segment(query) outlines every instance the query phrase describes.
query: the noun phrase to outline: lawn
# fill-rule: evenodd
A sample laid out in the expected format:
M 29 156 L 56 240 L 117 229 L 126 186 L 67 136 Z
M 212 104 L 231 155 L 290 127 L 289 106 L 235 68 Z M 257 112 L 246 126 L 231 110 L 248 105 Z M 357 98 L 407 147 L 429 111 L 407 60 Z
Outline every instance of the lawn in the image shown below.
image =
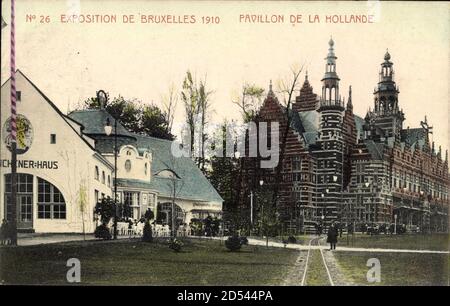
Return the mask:
M 353 281 L 356 285 L 395 285 L 418 286 L 449 285 L 449 254 L 427 254 L 405 253 L 377 253 L 355 252 L 336 252 L 335 255 L 346 278 Z M 365 266 L 369 258 L 379 258 L 381 267 L 381 283 L 368 283 L 366 275 L 370 267 Z
M 79 259 L 81 263 L 81 284 L 114 285 L 273 285 L 281 284 L 288 270 L 292 268 L 299 252 L 288 249 L 245 246 L 238 252 L 229 252 L 220 241 L 214 240 L 186 239 L 182 252 L 176 253 L 168 248 L 167 243 L 145 243 L 138 241 L 96 241 L 76 242 L 20 247 L 0 247 L 0 278 L 2 283 L 19 284 L 66 284 L 66 274 L 69 268 L 65 266 L 68 259 L 73 257 Z
M 381 234 L 372 236 L 363 234 L 355 234 L 353 240 L 351 235 L 349 235 L 349 244 L 348 246 L 353 247 L 376 248 L 405 249 L 434 250 L 447 251 L 449 250 L 450 235 L 446 234 L 416 234 L 390 235 Z M 339 238 L 338 245 L 347 246 L 347 238 L 345 232 L 341 238 Z

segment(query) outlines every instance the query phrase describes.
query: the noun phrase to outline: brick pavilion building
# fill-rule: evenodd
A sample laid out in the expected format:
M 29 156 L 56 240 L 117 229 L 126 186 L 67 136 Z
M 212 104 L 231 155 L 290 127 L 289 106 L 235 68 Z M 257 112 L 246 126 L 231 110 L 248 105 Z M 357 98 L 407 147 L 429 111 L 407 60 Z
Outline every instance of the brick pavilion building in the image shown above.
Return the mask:
M 374 105 L 363 118 L 353 113 L 352 89 L 350 85 L 347 101 L 341 98 L 334 46 L 334 41 L 330 38 L 329 47 L 320 95 L 314 93 L 307 74 L 299 94 L 288 111 L 279 101 L 271 87 L 255 121 L 280 122 L 280 140 L 285 127 L 289 123 L 284 154 L 282 156 L 277 208 L 285 229 L 296 231 L 312 229 L 315 224 L 322 223 L 326 226 L 334 221 L 358 225 L 365 224 L 404 224 L 407 230 L 418 230 L 427 232 L 448 230 L 449 183 L 448 152 L 443 153 L 440 146 L 437 150 L 429 135 L 432 129 L 425 118 L 418 128 L 404 128 L 405 115 L 399 105 L 399 91 L 394 79 L 394 71 L 390 55 L 387 51 L 381 66 L 378 83 L 374 91 Z M 256 158 L 246 158 L 244 165 L 246 170 L 242 180 L 243 186 L 240 207 L 248 210 L 248 193 L 258 188 L 258 182 L 263 179 L 267 186 L 274 186 L 274 169 L 259 169 Z

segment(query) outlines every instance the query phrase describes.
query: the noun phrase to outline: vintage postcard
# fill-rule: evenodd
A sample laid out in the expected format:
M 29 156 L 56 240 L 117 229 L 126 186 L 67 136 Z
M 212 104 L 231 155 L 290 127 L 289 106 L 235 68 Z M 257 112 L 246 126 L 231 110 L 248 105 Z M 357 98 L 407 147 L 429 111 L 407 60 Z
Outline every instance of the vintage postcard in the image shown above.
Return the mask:
M 449 2 L 311 1 L 192 1 L 2 0 L 0 157 L 0 280 L 2 285 L 133 285 L 174 286 L 169 299 L 204 303 L 244 301 L 277 302 L 278 286 L 449 286 L 449 277 L 449 21 Z M 178 286 L 200 286 L 188 290 Z

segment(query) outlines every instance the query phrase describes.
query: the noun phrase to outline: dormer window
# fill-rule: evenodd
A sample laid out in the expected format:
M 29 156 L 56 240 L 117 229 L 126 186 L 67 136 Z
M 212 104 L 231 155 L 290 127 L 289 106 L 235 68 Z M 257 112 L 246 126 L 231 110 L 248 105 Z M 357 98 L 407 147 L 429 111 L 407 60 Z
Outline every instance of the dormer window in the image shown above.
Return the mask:
M 166 170 L 162 170 L 156 174 L 156 176 L 166 178 L 180 178 L 175 172 L 169 169 L 164 169 Z

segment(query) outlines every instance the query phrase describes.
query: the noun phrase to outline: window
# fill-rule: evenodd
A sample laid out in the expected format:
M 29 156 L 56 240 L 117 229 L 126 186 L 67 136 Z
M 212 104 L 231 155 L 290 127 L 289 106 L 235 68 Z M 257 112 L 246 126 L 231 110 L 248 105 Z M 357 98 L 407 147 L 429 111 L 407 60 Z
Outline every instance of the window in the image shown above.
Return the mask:
M 105 184 L 105 173 L 106 172 L 102 171 L 102 183 Z
M 125 170 L 128 172 L 132 171 L 131 170 L 131 162 L 128 158 L 128 160 L 126 160 L 125 165 Z
M 21 101 L 21 91 L 16 91 L 16 101 Z
M 97 190 L 95 190 L 95 202 L 98 203 L 99 201 L 99 191 Z
M 301 161 L 300 156 L 295 156 L 293 157 L 293 161 L 292 168 L 293 166 L 293 171 L 300 171 L 301 169 Z
M 50 143 L 52 144 L 56 144 L 56 134 L 50 134 Z
M 42 178 L 38 178 L 38 219 L 66 219 L 66 206 L 64 198 L 61 192 L 52 184 Z
M 149 164 L 145 163 L 145 175 L 147 175 L 148 171 L 148 165 Z
M 18 200 L 21 203 L 20 208 L 17 212 L 17 219 L 21 221 L 32 221 L 32 212 L 33 182 L 33 175 L 18 173 L 17 176 L 17 186 Z M 12 211 L 11 200 L 11 174 L 5 174 L 5 194 L 6 208 L 6 212 L 5 216 L 7 220 L 11 220 L 12 216 L 11 211 Z
M 99 170 L 98 166 L 95 166 L 95 179 L 98 180 L 99 180 Z
M 110 175 L 108 175 L 107 182 L 107 186 L 110 187 L 111 185 L 111 179 Z

